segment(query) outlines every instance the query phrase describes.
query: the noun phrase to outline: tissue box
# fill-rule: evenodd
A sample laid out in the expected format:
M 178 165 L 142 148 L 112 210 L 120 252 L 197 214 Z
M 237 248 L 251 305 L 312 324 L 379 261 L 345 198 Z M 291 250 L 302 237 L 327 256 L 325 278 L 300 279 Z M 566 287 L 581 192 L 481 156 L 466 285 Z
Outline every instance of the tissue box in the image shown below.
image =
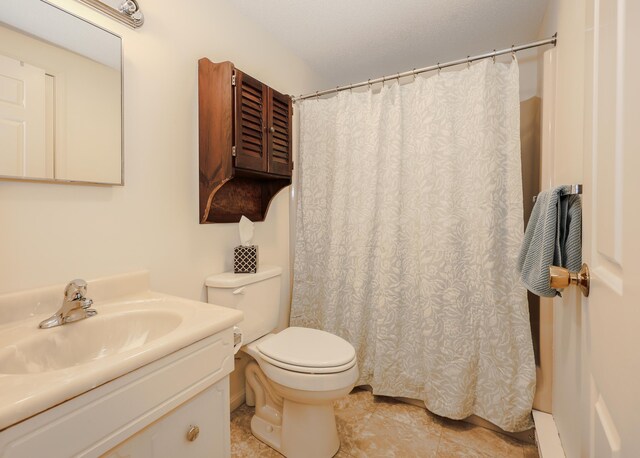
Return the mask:
M 234 248 L 234 273 L 257 273 L 258 255 L 258 248 L 256 245 L 246 246 L 241 245 Z

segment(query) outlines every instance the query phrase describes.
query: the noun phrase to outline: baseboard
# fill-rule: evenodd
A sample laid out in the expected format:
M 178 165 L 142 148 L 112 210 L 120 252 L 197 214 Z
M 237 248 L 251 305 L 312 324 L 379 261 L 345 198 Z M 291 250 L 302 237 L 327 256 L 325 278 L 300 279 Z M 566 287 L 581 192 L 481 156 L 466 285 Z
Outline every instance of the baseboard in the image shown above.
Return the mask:
M 242 391 L 237 393 L 233 396 L 231 397 L 230 402 L 230 411 L 233 412 L 245 402 L 245 394 L 244 390 Z
M 538 447 L 540 458 L 565 458 L 564 452 L 555 422 L 551 414 L 545 413 L 540 411 L 534 410 L 533 413 L 536 435 L 536 440 Z

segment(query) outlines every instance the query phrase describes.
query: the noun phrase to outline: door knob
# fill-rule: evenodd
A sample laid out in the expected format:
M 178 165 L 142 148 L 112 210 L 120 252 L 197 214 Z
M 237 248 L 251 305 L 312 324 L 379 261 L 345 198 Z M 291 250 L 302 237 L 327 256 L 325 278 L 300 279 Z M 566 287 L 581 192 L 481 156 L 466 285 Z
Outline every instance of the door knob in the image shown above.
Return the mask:
M 275 131 L 275 126 L 274 128 L 273 126 L 269 128 L 270 133 L 274 133 Z
M 579 272 L 571 272 L 567 269 L 562 267 L 554 266 L 549 266 L 550 280 L 550 287 L 556 289 L 562 289 L 572 284 L 573 284 L 579 287 L 585 297 L 589 297 L 590 285 L 590 273 L 587 264 L 583 264 Z

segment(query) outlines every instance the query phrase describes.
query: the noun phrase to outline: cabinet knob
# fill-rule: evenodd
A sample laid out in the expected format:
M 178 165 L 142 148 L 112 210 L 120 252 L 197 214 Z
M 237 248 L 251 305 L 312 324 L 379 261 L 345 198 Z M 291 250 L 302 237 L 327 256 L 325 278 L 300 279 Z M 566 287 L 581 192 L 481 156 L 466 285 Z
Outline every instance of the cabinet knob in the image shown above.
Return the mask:
M 191 426 L 187 433 L 187 440 L 192 442 L 196 440 L 198 438 L 200 431 L 199 427 L 197 425 L 195 426 Z
M 275 131 L 275 129 L 273 126 L 269 128 L 269 131 L 272 133 L 276 132 Z

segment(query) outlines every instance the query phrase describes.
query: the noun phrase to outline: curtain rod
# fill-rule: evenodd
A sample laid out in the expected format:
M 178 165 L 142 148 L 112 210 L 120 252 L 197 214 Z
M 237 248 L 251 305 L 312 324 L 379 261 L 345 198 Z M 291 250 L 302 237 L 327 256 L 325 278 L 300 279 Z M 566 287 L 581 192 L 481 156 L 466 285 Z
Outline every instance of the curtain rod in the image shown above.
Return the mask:
M 394 75 L 381 77 L 354 84 L 347 85 L 307 94 L 291 98 L 294 103 L 297 101 L 334 93 L 346 90 L 384 82 L 390 80 L 397 79 L 422 73 L 445 68 L 466 63 L 469 64 L 475 61 L 524 50 L 550 44 L 555 46 L 557 42 L 557 32 L 552 37 L 538 41 L 526 44 L 503 49 L 498 51 L 494 50 L 490 52 L 460 59 L 441 64 L 433 65 L 400 73 Z

